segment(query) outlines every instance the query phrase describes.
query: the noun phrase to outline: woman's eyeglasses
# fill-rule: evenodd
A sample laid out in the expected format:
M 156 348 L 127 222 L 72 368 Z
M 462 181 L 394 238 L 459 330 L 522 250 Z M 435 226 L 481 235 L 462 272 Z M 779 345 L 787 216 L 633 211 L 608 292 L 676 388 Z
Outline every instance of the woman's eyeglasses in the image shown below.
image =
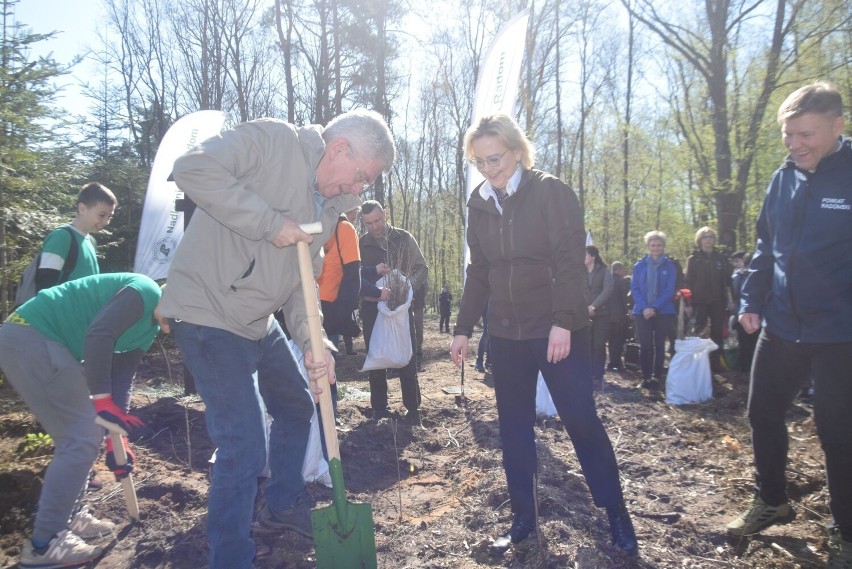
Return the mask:
M 483 171 L 486 167 L 491 169 L 499 167 L 502 161 L 503 156 L 510 150 L 508 149 L 501 154 L 488 157 L 484 159 L 474 157 L 468 159 L 468 162 L 480 171 Z

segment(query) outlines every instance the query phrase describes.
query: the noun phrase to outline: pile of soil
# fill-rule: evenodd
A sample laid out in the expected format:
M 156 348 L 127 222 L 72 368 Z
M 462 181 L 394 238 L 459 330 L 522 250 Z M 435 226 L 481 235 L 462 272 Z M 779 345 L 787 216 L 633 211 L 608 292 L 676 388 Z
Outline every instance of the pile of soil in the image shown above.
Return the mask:
M 438 321 L 427 317 L 421 385 L 423 429 L 405 423 L 397 380 L 389 380 L 393 418 L 377 422 L 370 419 L 367 375 L 358 372 L 364 360 L 364 343 L 356 339 L 357 355 L 340 357 L 339 435 L 348 499 L 371 504 L 380 568 L 444 567 L 608 568 L 612 567 L 757 568 L 823 567 L 826 556 L 828 509 L 823 460 L 809 403 L 799 400 L 789 413 L 790 450 L 789 491 L 798 518 L 788 525 L 773 527 L 752 538 L 732 542 L 723 528 L 750 500 L 753 480 L 749 430 L 745 414 L 748 378 L 737 371 L 714 375 L 714 399 L 703 404 L 674 407 L 666 404 L 662 393 L 640 389 L 636 372 L 606 373 L 604 390 L 596 394 L 599 413 L 611 437 L 621 468 L 622 484 L 640 542 L 640 558 L 631 560 L 611 545 L 606 515 L 593 505 L 573 448 L 558 418 L 541 418 L 537 424 L 539 534 L 496 558 L 488 552 L 489 539 L 508 529 L 510 518 L 491 375 L 475 372 L 469 362 L 465 372 L 465 397 L 459 401 L 449 391 L 460 385 L 461 374 L 448 358 L 449 335 L 438 333 Z M 117 522 L 119 530 L 102 559 L 90 566 L 102 569 L 135 568 L 198 569 L 206 566 L 207 550 L 205 522 L 209 459 L 214 449 L 206 433 L 203 404 L 197 396 L 184 396 L 179 354 L 167 339 L 162 350 L 155 344 L 136 378 L 134 409 L 148 426 L 134 441 L 137 459 L 135 479 L 143 521 L 129 525 L 120 484 L 115 483 L 101 460 L 96 466 L 105 487 L 86 496 L 93 513 Z M 51 448 L 33 436 L 41 429 L 8 384 L 0 385 L 0 567 L 14 567 L 28 534 Z M 315 567 L 312 541 L 289 531 L 279 536 L 260 538 L 263 554 L 255 563 L 258 569 Z M 329 504 L 331 489 L 312 482 L 307 489 L 320 507 Z

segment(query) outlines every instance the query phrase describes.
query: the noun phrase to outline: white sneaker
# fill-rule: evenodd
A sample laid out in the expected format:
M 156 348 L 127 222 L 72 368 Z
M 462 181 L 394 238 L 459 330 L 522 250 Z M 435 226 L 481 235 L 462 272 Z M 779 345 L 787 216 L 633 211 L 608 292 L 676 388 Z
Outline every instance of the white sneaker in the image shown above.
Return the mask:
M 115 527 L 114 523 L 108 520 L 100 520 L 94 517 L 88 510 L 88 506 L 83 506 L 81 510 L 72 518 L 69 530 L 82 539 L 93 539 L 102 537 L 113 533 Z
M 49 543 L 46 551 L 41 554 L 35 552 L 31 541 L 27 540 L 19 564 L 20 569 L 57 569 L 85 564 L 100 557 L 103 553 L 103 548 L 87 544 L 79 537 L 69 530 L 64 530 L 56 535 Z

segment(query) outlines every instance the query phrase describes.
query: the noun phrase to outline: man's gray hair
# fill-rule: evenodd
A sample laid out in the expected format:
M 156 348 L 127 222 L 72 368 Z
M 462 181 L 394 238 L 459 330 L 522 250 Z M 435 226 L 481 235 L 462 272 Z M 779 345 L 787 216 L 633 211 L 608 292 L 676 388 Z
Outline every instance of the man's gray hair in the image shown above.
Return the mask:
M 324 140 L 328 143 L 333 140 L 344 139 L 349 143 L 355 155 L 380 160 L 383 172 L 389 172 L 395 160 L 396 152 L 394 138 L 382 116 L 377 112 L 364 109 L 354 109 L 336 117 L 329 122 L 322 134 Z

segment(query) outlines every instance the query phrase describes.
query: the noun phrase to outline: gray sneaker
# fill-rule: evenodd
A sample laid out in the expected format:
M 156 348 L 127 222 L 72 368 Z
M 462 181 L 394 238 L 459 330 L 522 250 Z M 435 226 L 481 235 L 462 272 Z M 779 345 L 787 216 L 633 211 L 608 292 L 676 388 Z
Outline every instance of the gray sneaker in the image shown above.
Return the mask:
M 757 496 L 747 510 L 726 525 L 728 533 L 734 536 L 742 536 L 753 535 L 774 524 L 786 523 L 795 519 L 795 512 L 787 502 L 778 506 L 769 506 L 761 497 Z
M 69 530 L 64 530 L 56 535 L 49 543 L 46 549 L 40 553 L 35 550 L 31 542 L 27 540 L 18 566 L 23 569 L 55 569 L 83 565 L 100 557 L 103 553 L 103 548 L 87 544 L 78 536 Z
M 262 535 L 265 534 L 278 533 L 282 530 L 292 530 L 308 538 L 312 538 L 312 527 L 310 511 L 305 501 L 299 500 L 292 506 L 280 512 L 274 512 L 269 508 L 268 504 L 264 505 L 257 515 L 257 521 L 254 527 L 255 532 Z
M 71 520 L 70 530 L 79 537 L 85 540 L 98 538 L 113 534 L 115 528 L 115 524 L 108 520 L 101 520 L 94 517 L 88 510 L 88 506 L 84 506 Z

